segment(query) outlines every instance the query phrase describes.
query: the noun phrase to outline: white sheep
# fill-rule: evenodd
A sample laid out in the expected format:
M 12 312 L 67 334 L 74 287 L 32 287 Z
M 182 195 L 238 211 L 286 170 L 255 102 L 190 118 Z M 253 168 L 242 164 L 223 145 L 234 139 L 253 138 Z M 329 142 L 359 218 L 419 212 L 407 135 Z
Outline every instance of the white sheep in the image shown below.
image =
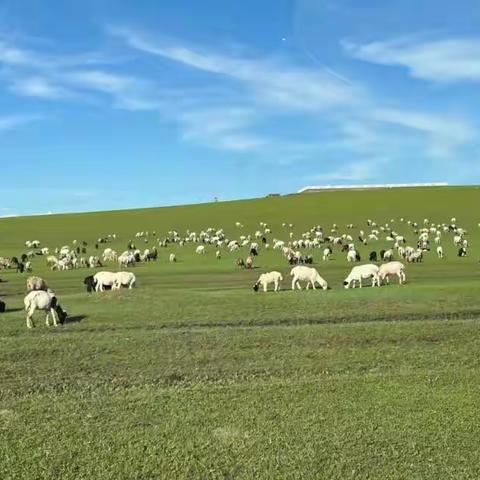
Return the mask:
M 392 260 L 394 254 L 392 249 L 389 249 L 385 251 L 383 255 L 383 259 L 384 261 L 388 261 Z
M 88 264 L 90 268 L 96 268 L 97 266 L 101 266 L 100 263 L 99 258 L 96 256 L 90 256 L 88 259 Z
M 389 277 L 396 275 L 399 279 L 399 285 L 403 284 L 406 280 L 405 270 L 405 266 L 401 262 L 397 261 L 391 261 L 380 266 L 379 269 L 378 275 L 380 282 L 386 280 L 389 285 Z
M 280 282 L 283 281 L 283 277 L 281 273 L 277 271 L 270 272 L 261 274 L 257 281 L 254 285 L 253 290 L 258 291 L 260 284 L 263 288 L 264 292 L 267 292 L 269 284 L 274 284 L 274 292 L 278 291 L 281 287 Z
M 205 254 L 205 246 L 203 245 L 199 245 L 196 249 L 196 254 Z
M 437 245 L 436 252 L 439 259 L 443 259 L 444 258 L 444 254 L 443 249 L 441 245 L 439 245 L 438 247 Z
M 118 272 L 114 274 L 115 278 L 114 282 L 112 286 L 112 290 L 117 290 L 121 288 L 122 286 L 127 287 L 131 290 L 136 282 L 136 278 L 133 272 Z
M 54 292 L 49 289 L 48 291 L 40 290 L 33 290 L 26 295 L 24 299 L 24 304 L 27 314 L 26 318 L 27 328 L 34 328 L 33 317 L 36 310 L 41 310 L 46 311 L 46 325 L 50 326 L 49 317 L 49 313 L 53 319 L 53 325 L 56 326 L 66 320 L 66 312 L 63 311 L 58 304 Z
M 332 249 L 329 247 L 328 247 L 323 250 L 323 261 L 327 261 L 331 259 L 330 258 L 332 254 Z
M 169 262 L 171 263 L 175 263 L 176 261 L 176 255 L 174 253 L 170 253 L 169 258 Z
M 357 252 L 354 250 L 349 250 L 347 253 L 347 262 L 356 262 L 357 258 Z
M 343 283 L 345 288 L 348 289 L 351 285 L 353 289 L 358 281 L 358 283 L 360 288 L 362 288 L 362 280 L 370 278 L 372 279 L 372 288 L 376 285 L 379 286 L 379 279 L 378 277 L 379 267 L 373 264 L 364 264 L 366 265 L 357 266 L 353 267 L 350 273 L 346 278 Z
M 306 281 L 307 283 L 306 289 L 309 289 L 310 284 L 316 290 L 315 283 L 318 283 L 321 288 L 325 290 L 328 288 L 327 282 L 320 276 L 318 272 L 315 268 L 299 265 L 292 268 L 292 269 L 289 275 L 293 277 L 292 282 L 292 290 L 295 290 L 296 286 L 300 291 L 301 289 L 300 281 Z
M 41 290 L 46 291 L 48 287 L 45 280 L 39 277 L 35 276 L 32 276 L 27 278 L 26 287 L 27 285 L 27 290 L 28 292 Z
M 111 261 L 115 261 L 118 259 L 118 255 L 116 251 L 110 248 L 106 248 L 103 253 L 103 260 L 104 262 Z
M 131 265 L 135 265 L 135 257 L 133 253 L 128 251 L 124 251 L 118 258 L 119 267 L 121 268 L 125 268 Z
M 114 283 L 115 285 L 116 278 L 116 274 L 111 272 L 101 271 L 102 272 L 98 272 L 94 275 L 95 289 L 97 292 L 102 291 L 104 291 L 104 287 L 109 286 L 113 288 Z
M 51 267 L 57 264 L 58 264 L 58 259 L 57 257 L 53 255 L 49 255 L 48 257 L 47 255 L 46 262 L 47 266 L 49 266 Z

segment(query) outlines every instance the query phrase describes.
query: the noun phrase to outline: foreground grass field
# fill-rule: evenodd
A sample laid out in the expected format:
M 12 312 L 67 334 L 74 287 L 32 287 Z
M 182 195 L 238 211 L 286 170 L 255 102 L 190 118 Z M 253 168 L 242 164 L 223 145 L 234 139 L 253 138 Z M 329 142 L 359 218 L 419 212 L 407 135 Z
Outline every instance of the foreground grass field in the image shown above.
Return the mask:
M 407 266 L 408 285 L 345 291 L 340 284 L 350 268 L 338 250 L 329 264 L 321 263 L 321 250 L 312 251 L 318 268 L 333 290 L 254 294 L 250 287 L 260 272 L 276 268 L 284 273 L 287 288 L 289 267 L 278 252 L 262 252 L 253 271 L 238 271 L 233 264 L 238 254 L 225 253 L 218 262 L 211 247 L 205 256 L 194 255 L 194 246 L 161 248 L 158 262 L 135 267 L 139 287 L 133 290 L 88 295 L 81 286 L 86 270 L 50 272 L 41 258 L 34 260 L 34 270 L 53 286 L 72 320 L 58 329 L 45 328 L 41 314 L 33 331 L 26 330 L 23 304 L 26 276 L 0 270 L 0 293 L 10 310 L 0 316 L 0 479 L 157 479 L 265 479 L 480 479 L 479 347 L 480 287 L 480 216 L 473 207 L 479 204 L 480 190 L 476 187 L 350 192 L 335 192 L 238 202 L 135 211 L 6 219 L 0 220 L 0 256 L 23 254 L 25 240 L 38 239 L 51 248 L 84 239 L 92 246 L 97 237 L 115 232 L 119 237 L 113 247 L 121 251 L 137 230 L 156 230 L 158 238 L 174 228 L 181 232 L 223 226 L 230 237 L 256 231 L 261 220 L 270 223 L 274 237 L 288 239 L 281 222 L 292 222 L 297 235 L 318 223 L 328 229 L 335 221 L 343 232 L 347 222 L 365 229 L 367 217 L 381 223 L 394 218 L 396 229 L 414 245 L 415 237 L 407 225 L 400 226 L 400 216 L 420 222 L 426 217 L 436 223 L 448 222 L 453 215 L 469 231 L 470 255 L 459 260 L 450 235 L 441 240 L 447 257 L 441 262 L 431 251 L 422 264 Z M 362 256 L 387 245 L 383 241 L 361 248 Z M 173 265 L 167 262 L 169 252 L 175 252 L 180 262 Z M 234 227 L 236 220 L 245 224 L 241 231 Z

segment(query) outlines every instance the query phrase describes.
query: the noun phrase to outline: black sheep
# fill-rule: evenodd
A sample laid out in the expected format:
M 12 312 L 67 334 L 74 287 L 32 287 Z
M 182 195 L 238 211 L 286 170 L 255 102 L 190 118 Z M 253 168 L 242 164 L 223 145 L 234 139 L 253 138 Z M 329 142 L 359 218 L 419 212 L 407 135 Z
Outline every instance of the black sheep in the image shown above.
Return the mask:
M 85 278 L 83 283 L 86 285 L 87 292 L 89 292 L 89 293 L 95 290 L 96 283 L 93 275 L 90 275 Z

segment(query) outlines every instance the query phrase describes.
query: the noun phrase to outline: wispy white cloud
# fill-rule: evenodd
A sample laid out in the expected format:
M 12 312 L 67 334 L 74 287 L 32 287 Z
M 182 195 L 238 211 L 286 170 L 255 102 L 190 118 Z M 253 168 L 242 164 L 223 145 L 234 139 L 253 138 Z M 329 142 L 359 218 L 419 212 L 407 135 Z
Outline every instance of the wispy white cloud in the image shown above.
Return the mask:
M 430 137 L 430 153 L 436 156 L 447 156 L 456 148 L 467 143 L 473 139 L 474 135 L 474 129 L 463 119 L 422 112 L 396 109 L 375 109 L 372 114 L 372 118 L 378 121 L 395 125 L 422 132 Z
M 244 48 L 242 56 L 220 52 L 216 49 L 190 48 L 179 42 L 164 41 L 136 30 L 116 28 L 108 31 L 139 56 L 158 59 L 158 66 L 164 67 L 167 59 L 176 67 L 193 69 L 207 78 L 208 89 L 171 85 L 158 79 L 158 73 L 131 74 L 124 64 L 121 68 L 108 67 L 108 55 L 88 54 L 64 55 L 40 52 L 11 45 L 0 39 L 0 63 L 7 67 L 1 73 L 11 92 L 26 97 L 36 97 L 51 101 L 85 101 L 131 111 L 156 113 L 161 120 L 179 125 L 180 140 L 232 152 L 269 153 L 283 162 L 312 157 L 320 151 L 376 156 L 386 154 L 405 128 L 411 130 L 409 137 L 424 136 L 427 155 L 446 157 L 473 138 L 473 131 L 467 121 L 435 113 L 381 107 L 381 103 L 369 89 L 351 81 L 341 74 L 321 65 L 313 70 L 284 60 L 247 55 Z M 321 131 L 322 140 L 297 132 L 291 135 L 278 133 L 272 126 L 274 122 L 292 122 L 298 119 L 307 125 L 318 124 L 329 132 Z M 380 42 L 382 48 L 344 44 L 352 56 L 382 58 L 382 62 L 391 62 L 393 57 L 379 55 L 387 47 Z M 361 175 L 361 161 L 359 169 L 344 171 L 344 176 Z M 220 87 L 223 95 L 219 100 Z
M 355 182 L 370 181 L 379 177 L 379 168 L 388 164 L 389 160 L 388 158 L 375 158 L 371 159 L 350 163 L 335 170 L 309 177 L 309 180 L 320 182 Z
M 138 31 L 124 28 L 110 29 L 110 33 L 120 38 L 133 49 L 223 78 L 232 80 L 245 89 L 241 97 L 253 105 L 260 106 L 264 114 L 273 117 L 291 113 L 305 115 L 315 118 L 329 117 L 328 121 L 333 124 L 334 136 L 326 141 L 328 148 L 345 148 L 356 149 L 364 153 L 373 153 L 377 147 L 388 148 L 388 139 L 395 135 L 395 131 L 406 127 L 412 130 L 412 135 L 425 135 L 429 144 L 427 148 L 429 156 L 446 156 L 451 154 L 455 149 L 471 140 L 474 132 L 466 120 L 450 118 L 442 114 L 381 108 L 381 103 L 367 88 L 354 84 L 347 78 L 325 67 L 313 70 L 264 58 L 236 57 L 205 50 L 189 48 L 181 44 L 163 41 Z M 377 53 L 384 62 L 390 61 L 394 54 L 381 56 L 382 46 L 375 44 L 363 51 L 361 47 L 345 43 L 345 47 L 353 56 Z M 210 132 L 205 132 L 205 128 L 194 134 L 189 133 L 191 126 L 186 122 L 185 138 L 211 138 L 215 136 L 225 135 L 227 129 L 218 129 L 212 133 L 218 121 L 214 121 Z M 381 135 L 373 130 L 380 122 L 384 125 Z M 262 146 L 264 142 L 249 141 L 248 144 Z M 245 121 L 241 128 L 245 133 L 247 125 Z M 248 92 L 252 93 L 252 98 L 248 98 Z M 251 117 L 251 127 L 255 123 Z
M 119 59 L 111 55 L 95 52 L 86 52 L 66 54 L 48 53 L 15 45 L 0 38 L 0 65 L 12 67 L 29 69 L 34 68 L 46 70 L 60 68 L 69 68 L 111 64 L 119 61 Z
M 39 120 L 44 117 L 39 115 L 35 115 L 14 115 L 0 116 L 0 132 L 14 129 L 22 126 Z
M 405 37 L 396 39 L 360 44 L 344 41 L 343 46 L 348 54 L 355 58 L 373 63 L 384 65 L 399 66 L 407 68 L 412 77 L 423 79 L 435 82 L 480 81 L 480 38 L 452 38 L 430 41 L 426 41 L 413 37 Z
M 243 151 L 254 150 L 265 145 L 269 142 L 260 136 L 249 133 L 248 132 L 256 120 L 255 113 L 251 110 L 244 108 L 237 107 L 227 108 L 215 108 L 192 111 L 187 111 L 178 115 L 177 118 L 182 127 L 184 139 L 198 141 L 205 143 L 211 146 L 234 151 Z
M 304 111 L 316 111 L 333 107 L 350 105 L 359 101 L 362 93 L 359 88 L 333 74 L 327 69 L 320 69 L 312 70 L 292 65 L 285 65 L 266 59 L 236 58 L 226 55 L 216 53 L 199 51 L 183 46 L 172 46 L 149 37 L 143 33 L 127 29 L 118 28 L 109 30 L 114 35 L 121 38 L 131 47 L 139 51 L 174 61 L 199 70 L 226 77 L 239 82 L 253 93 L 257 100 L 277 108 L 286 108 Z
M 73 92 L 63 86 L 57 85 L 47 78 L 36 76 L 23 78 L 16 78 L 11 81 L 10 90 L 19 95 L 30 97 L 35 97 L 47 99 L 56 99 L 67 98 L 73 95 Z

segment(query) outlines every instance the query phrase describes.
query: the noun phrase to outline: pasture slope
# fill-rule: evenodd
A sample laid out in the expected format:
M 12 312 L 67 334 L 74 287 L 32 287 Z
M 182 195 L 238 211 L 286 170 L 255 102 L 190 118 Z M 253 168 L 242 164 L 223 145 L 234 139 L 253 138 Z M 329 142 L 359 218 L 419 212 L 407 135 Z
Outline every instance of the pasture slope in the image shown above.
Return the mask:
M 25 291 L 25 275 L 0 270 L 0 297 L 6 301 L 10 311 L 0 315 L 0 477 L 4 479 L 385 479 L 480 479 L 480 355 L 480 189 L 474 186 L 363 191 L 344 191 L 189 206 L 111 212 L 0 219 L 0 256 L 21 255 L 26 239 L 37 239 L 52 249 L 76 240 L 88 240 L 91 254 L 96 237 L 115 232 L 119 237 L 112 247 L 122 252 L 137 231 L 155 230 L 162 239 L 168 230 L 223 228 L 231 239 L 257 230 L 260 220 L 269 223 L 273 237 L 289 240 L 281 222 L 293 223 L 296 236 L 320 223 L 327 231 L 335 222 L 344 233 L 346 223 L 355 223 L 354 239 L 369 217 L 379 224 L 394 219 L 395 229 L 414 245 L 416 237 L 400 217 L 421 223 L 425 217 L 436 223 L 448 222 L 453 215 L 468 232 L 469 256 L 459 259 L 450 234 L 442 239 L 446 259 L 440 260 L 430 251 L 422 264 L 407 265 L 407 285 L 344 290 L 341 284 L 350 267 L 337 247 L 331 262 L 321 263 L 321 250 L 312 251 L 317 268 L 333 288 L 327 291 L 289 292 L 289 267 L 278 251 L 261 252 L 253 271 L 239 270 L 233 264 L 238 255 L 225 252 L 217 262 L 214 247 L 208 247 L 206 256 L 194 255 L 194 245 L 160 247 L 158 261 L 133 267 L 139 282 L 135 290 L 87 294 L 81 286 L 88 269 L 52 273 L 40 257 L 33 259 L 34 273 L 47 279 L 72 317 L 68 325 L 46 329 L 41 315 L 32 331 L 26 329 L 22 302 Z M 284 292 L 255 294 L 250 288 L 260 272 L 275 269 L 284 272 Z M 381 240 L 359 249 L 363 257 L 388 245 Z M 178 264 L 168 263 L 169 252 L 176 252 Z M 244 229 L 235 228 L 235 221 L 243 222 Z

